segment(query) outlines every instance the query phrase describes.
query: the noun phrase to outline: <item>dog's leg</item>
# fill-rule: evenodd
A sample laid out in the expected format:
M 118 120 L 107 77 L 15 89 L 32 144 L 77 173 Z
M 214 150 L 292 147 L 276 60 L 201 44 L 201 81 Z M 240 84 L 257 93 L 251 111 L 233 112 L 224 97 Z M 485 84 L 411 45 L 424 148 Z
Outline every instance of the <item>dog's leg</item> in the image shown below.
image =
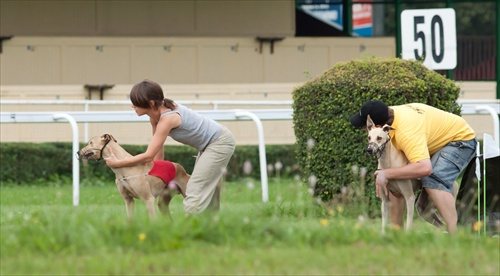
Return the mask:
M 190 178 L 190 176 L 181 165 L 177 163 L 173 163 L 175 167 L 176 171 L 176 175 L 174 179 L 171 181 L 176 184 L 180 191 L 180 192 L 184 198 L 186 195 L 187 184 Z
M 382 194 L 382 202 L 381 206 L 382 222 L 382 234 L 385 234 L 385 228 L 387 227 L 389 218 L 389 212 L 390 204 L 391 204 L 388 197 L 383 192 Z
M 395 193 L 390 191 L 389 196 L 390 204 L 389 208 L 390 212 L 389 221 L 390 219 L 390 225 L 393 227 L 397 227 L 401 230 L 404 226 L 404 217 L 406 208 L 405 207 L 405 199 L 403 195 L 399 192 Z
M 403 181 L 405 182 L 398 183 L 398 186 L 406 204 L 406 223 L 405 230 L 407 231 L 411 229 L 413 220 L 416 197 L 414 188 L 411 182 L 412 181 Z M 403 206 L 400 207 L 403 208 Z
M 407 215 L 406 222 L 406 226 L 405 228 L 408 232 L 408 230 L 412 229 L 412 225 L 414 213 L 414 209 L 415 199 L 416 199 L 415 195 L 413 195 L 408 198 L 405 198 L 406 202 L 406 211 L 407 209 L 406 217 Z
M 161 213 L 169 216 L 170 219 L 173 220 L 170 213 L 169 208 L 169 206 L 170 202 L 175 195 L 179 193 L 178 187 L 175 183 L 171 182 L 173 185 L 172 187 L 170 184 L 163 190 L 158 199 L 158 206 Z
M 116 185 L 125 203 L 126 207 L 127 216 L 130 221 L 133 218 L 134 214 L 134 206 L 135 202 L 133 197 L 124 189 L 122 183 L 121 185 L 120 180 L 116 179 L 115 182 Z
M 145 205 L 149 214 L 150 218 L 155 218 L 155 197 L 152 193 L 151 186 L 151 180 L 146 177 L 137 177 L 129 182 L 130 188 L 131 186 L 139 199 L 144 202 Z
M 169 209 L 169 204 L 172 198 L 172 196 L 168 191 L 164 191 L 158 198 L 158 207 L 161 213 L 167 215 L 172 219 Z
M 134 214 L 134 210 L 135 202 L 134 198 L 129 196 L 130 197 L 124 198 L 126 206 L 127 215 L 130 221 L 133 218 Z
M 154 219 L 155 217 L 155 206 L 154 202 L 155 198 L 151 195 L 150 195 L 147 197 L 142 199 L 144 203 L 145 204 L 151 219 Z

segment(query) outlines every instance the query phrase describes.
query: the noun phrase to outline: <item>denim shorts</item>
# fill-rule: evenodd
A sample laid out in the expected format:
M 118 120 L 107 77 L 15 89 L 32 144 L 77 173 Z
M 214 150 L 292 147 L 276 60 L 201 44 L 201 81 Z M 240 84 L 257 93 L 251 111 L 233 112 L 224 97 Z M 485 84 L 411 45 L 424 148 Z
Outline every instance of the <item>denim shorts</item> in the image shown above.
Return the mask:
M 422 186 L 427 188 L 443 190 L 452 193 L 453 189 L 453 184 L 461 173 L 476 155 L 477 140 L 475 139 L 465 141 L 454 141 L 449 143 L 439 150 L 431 157 L 432 169 L 432 174 L 421 178 Z

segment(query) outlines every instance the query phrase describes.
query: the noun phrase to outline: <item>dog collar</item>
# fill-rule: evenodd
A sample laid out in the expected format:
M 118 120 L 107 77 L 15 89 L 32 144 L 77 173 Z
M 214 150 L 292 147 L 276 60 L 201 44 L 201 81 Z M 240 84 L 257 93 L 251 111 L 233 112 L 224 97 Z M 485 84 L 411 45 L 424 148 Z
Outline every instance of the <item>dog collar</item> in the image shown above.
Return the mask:
M 100 156 L 99 160 L 102 160 L 103 158 L 103 156 L 102 155 L 105 148 L 107 146 L 111 140 L 107 140 L 103 147 L 101 148 L 100 152 Z

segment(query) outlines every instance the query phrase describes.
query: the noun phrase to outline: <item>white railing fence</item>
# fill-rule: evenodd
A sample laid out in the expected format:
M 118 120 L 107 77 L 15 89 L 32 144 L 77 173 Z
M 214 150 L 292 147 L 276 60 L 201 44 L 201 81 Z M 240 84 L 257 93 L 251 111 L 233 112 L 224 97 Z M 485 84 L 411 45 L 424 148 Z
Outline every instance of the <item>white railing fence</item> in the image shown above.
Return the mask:
M 121 101 L 83 100 L 37 100 L 39 101 L 31 100 L 0 100 L 0 105 L 20 106 L 25 105 L 36 105 L 47 106 L 51 105 L 62 106 L 66 105 L 77 106 L 81 106 L 82 111 L 89 112 L 92 107 L 103 106 L 123 106 L 127 110 L 131 110 L 131 101 Z M 291 108 L 293 101 L 245 101 L 223 100 L 197 100 L 195 101 L 176 101 L 187 106 L 206 106 L 213 110 L 228 109 L 229 106 L 232 110 L 235 106 L 268 107 Z M 88 123 L 85 121 L 83 130 L 84 130 L 83 136 L 84 141 L 88 141 L 89 139 Z
M 78 152 L 79 138 L 77 123 L 128 122 L 134 122 L 149 121 L 145 116 L 139 117 L 132 111 L 88 111 L 88 106 L 92 104 L 101 105 L 108 104 L 122 104 L 131 105 L 126 101 L 83 101 L 0 101 L 0 105 L 45 104 L 81 104 L 85 105 L 85 110 L 80 112 L 0 112 L 0 123 L 50 123 L 66 121 L 71 124 L 73 136 L 73 153 Z M 271 105 L 291 106 L 292 101 L 193 101 L 191 102 L 180 102 L 184 104 L 213 105 L 213 110 L 196 110 L 201 114 L 217 121 L 246 121 L 251 120 L 255 122 L 257 128 L 259 143 L 259 156 L 261 177 L 262 197 L 263 202 L 269 202 L 268 189 L 267 164 L 262 120 L 292 120 L 293 112 L 292 108 L 273 109 L 254 109 L 242 110 L 238 109 L 226 110 L 217 110 L 221 105 L 257 105 L 261 107 Z M 500 112 L 500 100 L 462 100 L 458 102 L 462 105 L 462 114 L 466 115 L 483 114 L 489 115 L 493 118 L 494 139 L 500 142 L 500 129 L 498 116 Z M 79 162 L 75 154 L 72 155 L 73 168 L 73 205 L 77 206 L 79 202 Z
M 49 123 L 60 122 L 64 119 L 69 122 L 72 128 L 73 138 L 73 154 L 72 158 L 73 166 L 73 205 L 79 205 L 79 161 L 74 153 L 78 152 L 79 138 L 77 123 L 94 123 L 117 122 L 149 122 L 146 116 L 138 117 L 134 111 L 89 111 L 86 112 L 0 112 L 0 123 Z M 263 202 L 268 202 L 268 187 L 267 164 L 265 148 L 264 133 L 261 120 L 288 120 L 292 119 L 292 109 L 280 109 L 276 110 L 262 109 L 257 110 L 198 110 L 197 112 L 201 114 L 217 121 L 246 121 L 251 120 L 255 122 L 257 128 L 259 143 L 259 157 L 261 176 L 262 198 Z

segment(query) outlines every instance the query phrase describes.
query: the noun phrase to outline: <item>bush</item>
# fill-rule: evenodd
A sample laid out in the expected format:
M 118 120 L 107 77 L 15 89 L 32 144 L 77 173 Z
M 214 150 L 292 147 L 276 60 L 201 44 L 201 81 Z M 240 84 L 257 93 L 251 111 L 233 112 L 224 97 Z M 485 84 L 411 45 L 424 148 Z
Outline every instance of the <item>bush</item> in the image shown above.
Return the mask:
M 317 78 L 293 90 L 293 119 L 297 145 L 296 159 L 301 167 L 301 179 L 310 182 L 310 176 L 314 176 L 314 194 L 326 202 L 336 196 L 343 187 L 348 187 L 360 181 L 357 168 L 366 167 L 368 171 L 366 183 L 373 184 L 372 174 L 376 167 L 377 161 L 370 158 L 364 151 L 366 144 L 366 134 L 350 125 L 350 117 L 358 111 L 365 102 L 375 99 L 381 100 L 390 106 L 414 102 L 424 103 L 460 115 L 460 106 L 455 102 L 459 94 L 459 89 L 454 82 L 425 67 L 420 62 L 397 59 L 384 59 L 372 57 L 337 64 Z M 374 200 L 374 188 L 367 188 L 371 193 L 369 197 Z
M 62 182 L 72 179 L 72 158 L 74 154 L 71 143 L 0 143 L 0 184 L 58 185 Z M 234 154 L 228 165 L 227 180 L 235 180 L 242 176 L 260 179 L 259 152 L 257 146 L 237 146 Z M 266 159 L 269 164 L 274 164 L 278 161 L 283 164 L 283 169 L 279 175 L 283 177 L 291 177 L 296 174 L 295 145 L 275 145 L 266 147 Z M 96 161 L 80 160 L 80 176 L 82 183 L 90 185 L 97 185 L 114 179 L 114 173 L 106 165 L 104 161 Z M 183 165 L 188 173 L 192 172 L 197 154 L 197 150 L 187 146 L 165 146 L 165 158 Z M 125 150 L 134 155 L 145 152 L 147 146 L 127 145 L 121 145 Z M 248 175 L 243 175 L 243 164 L 247 161 L 251 162 L 253 168 Z M 81 143 L 80 148 L 85 145 Z
M 266 147 L 266 159 L 268 166 L 268 175 L 289 178 L 293 177 L 299 173 L 297 163 L 295 156 L 295 145 L 270 145 Z M 237 146 L 235 152 L 228 165 L 228 179 L 233 180 L 240 177 L 251 177 L 260 180 L 260 168 L 259 151 L 258 146 Z M 248 161 L 253 166 L 249 174 L 247 174 L 243 171 L 244 163 Z M 277 163 L 280 163 L 282 167 L 281 170 L 277 169 Z

